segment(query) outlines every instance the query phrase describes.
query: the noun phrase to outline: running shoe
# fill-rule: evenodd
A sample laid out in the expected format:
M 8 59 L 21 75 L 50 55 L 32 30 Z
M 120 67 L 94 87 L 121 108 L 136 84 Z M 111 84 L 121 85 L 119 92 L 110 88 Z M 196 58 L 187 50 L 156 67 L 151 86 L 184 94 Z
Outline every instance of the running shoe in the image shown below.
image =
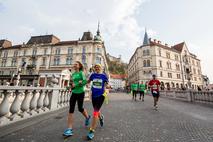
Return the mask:
M 102 114 L 99 119 L 100 123 L 100 126 L 103 127 L 104 123 L 104 115 Z
M 64 131 L 63 136 L 72 136 L 73 134 L 73 130 L 70 128 L 68 128 Z
M 85 119 L 85 126 L 89 126 L 90 122 L 90 120 L 91 116 L 89 114 L 88 118 Z
M 88 134 L 87 135 L 88 140 L 92 140 L 94 137 L 94 130 L 90 129 Z

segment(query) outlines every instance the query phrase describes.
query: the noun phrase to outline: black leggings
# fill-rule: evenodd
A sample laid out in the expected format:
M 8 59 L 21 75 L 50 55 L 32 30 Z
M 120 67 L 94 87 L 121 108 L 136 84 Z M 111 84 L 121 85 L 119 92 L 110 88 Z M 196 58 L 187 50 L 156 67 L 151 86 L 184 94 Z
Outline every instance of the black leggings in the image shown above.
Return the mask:
M 99 112 L 100 109 L 104 101 L 105 98 L 102 94 L 101 96 L 93 98 L 92 99 L 92 103 L 94 110 L 94 111 Z
M 78 93 L 80 94 L 74 93 L 72 93 L 70 100 L 70 106 L 69 113 L 74 113 L 75 107 L 76 102 L 78 102 L 78 108 L 79 112 L 83 113 L 84 110 L 83 105 L 85 93 L 84 92 L 82 93 Z
M 144 91 L 140 91 L 140 99 L 142 95 L 144 98 Z
M 134 90 L 132 91 L 133 95 L 133 100 L 135 98 L 136 100 L 137 91 Z

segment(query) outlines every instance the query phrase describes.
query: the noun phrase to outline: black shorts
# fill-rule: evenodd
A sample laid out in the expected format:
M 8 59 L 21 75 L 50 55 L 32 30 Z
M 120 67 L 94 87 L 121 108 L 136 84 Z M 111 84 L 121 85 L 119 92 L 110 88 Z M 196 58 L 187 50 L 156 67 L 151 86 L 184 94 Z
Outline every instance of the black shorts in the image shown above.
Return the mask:
M 152 94 L 154 98 L 155 97 L 159 98 L 160 94 L 159 91 L 155 91 L 154 93 L 152 90 Z M 156 92 L 156 93 L 155 94 L 155 92 Z
M 92 104 L 95 112 L 96 110 L 98 112 L 99 111 L 101 107 L 104 102 L 105 97 L 102 95 L 101 96 L 93 98 L 92 99 Z
M 74 93 L 72 93 L 70 100 L 70 106 L 69 113 L 74 113 L 76 102 L 78 103 L 78 109 L 80 113 L 81 111 L 81 114 L 84 110 L 83 105 L 85 93 L 84 92 L 82 93 L 78 93 L 80 94 Z

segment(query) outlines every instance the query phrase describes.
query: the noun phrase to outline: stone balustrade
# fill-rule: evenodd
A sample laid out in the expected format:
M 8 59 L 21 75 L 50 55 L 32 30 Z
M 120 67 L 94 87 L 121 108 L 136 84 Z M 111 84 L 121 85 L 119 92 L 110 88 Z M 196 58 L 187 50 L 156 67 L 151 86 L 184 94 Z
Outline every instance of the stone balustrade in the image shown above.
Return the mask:
M 176 99 L 185 100 L 191 102 L 197 102 L 208 103 L 213 105 L 213 91 L 192 91 L 194 90 L 188 91 L 190 90 L 184 91 L 177 90 L 171 91 L 173 90 L 168 91 L 168 90 L 166 91 L 160 91 L 160 94 L 164 97 L 172 98 Z
M 45 113 L 59 109 L 69 106 L 70 92 L 63 88 L 53 87 L 54 88 L 34 87 L 26 87 L 6 86 L 0 86 L 0 126 L 1 126 L 16 122 L 20 120 L 26 119 L 32 117 Z M 89 98 L 89 91 L 87 88 L 86 92 L 86 96 L 85 99 L 88 100 Z

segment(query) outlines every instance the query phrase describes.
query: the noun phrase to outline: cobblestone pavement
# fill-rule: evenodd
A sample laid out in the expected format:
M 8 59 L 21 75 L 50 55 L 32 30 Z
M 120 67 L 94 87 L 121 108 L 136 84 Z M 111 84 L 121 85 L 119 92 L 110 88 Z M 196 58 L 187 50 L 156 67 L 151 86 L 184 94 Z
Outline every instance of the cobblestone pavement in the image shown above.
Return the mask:
M 194 104 L 162 98 L 160 98 L 159 107 L 158 111 L 153 110 L 152 103 L 152 97 L 148 96 L 145 96 L 145 102 L 131 100 L 131 96 L 126 94 L 118 93 L 120 94 L 111 94 L 109 104 L 103 106 L 102 111 L 105 116 L 105 124 L 103 128 L 97 127 L 95 135 L 94 142 L 213 142 L 213 108 L 208 106 L 203 106 L 198 104 Z M 82 142 L 86 141 L 87 128 L 83 127 L 84 119 L 79 112 L 75 111 L 74 135 L 68 139 L 64 140 L 62 136 L 63 131 L 66 127 L 66 116 L 68 109 L 60 111 L 54 116 L 35 125 L 30 126 L 0 138 L 0 142 L 61 142 L 66 141 L 75 142 Z M 91 102 L 86 102 L 85 106 L 88 110 L 91 115 L 92 113 Z

